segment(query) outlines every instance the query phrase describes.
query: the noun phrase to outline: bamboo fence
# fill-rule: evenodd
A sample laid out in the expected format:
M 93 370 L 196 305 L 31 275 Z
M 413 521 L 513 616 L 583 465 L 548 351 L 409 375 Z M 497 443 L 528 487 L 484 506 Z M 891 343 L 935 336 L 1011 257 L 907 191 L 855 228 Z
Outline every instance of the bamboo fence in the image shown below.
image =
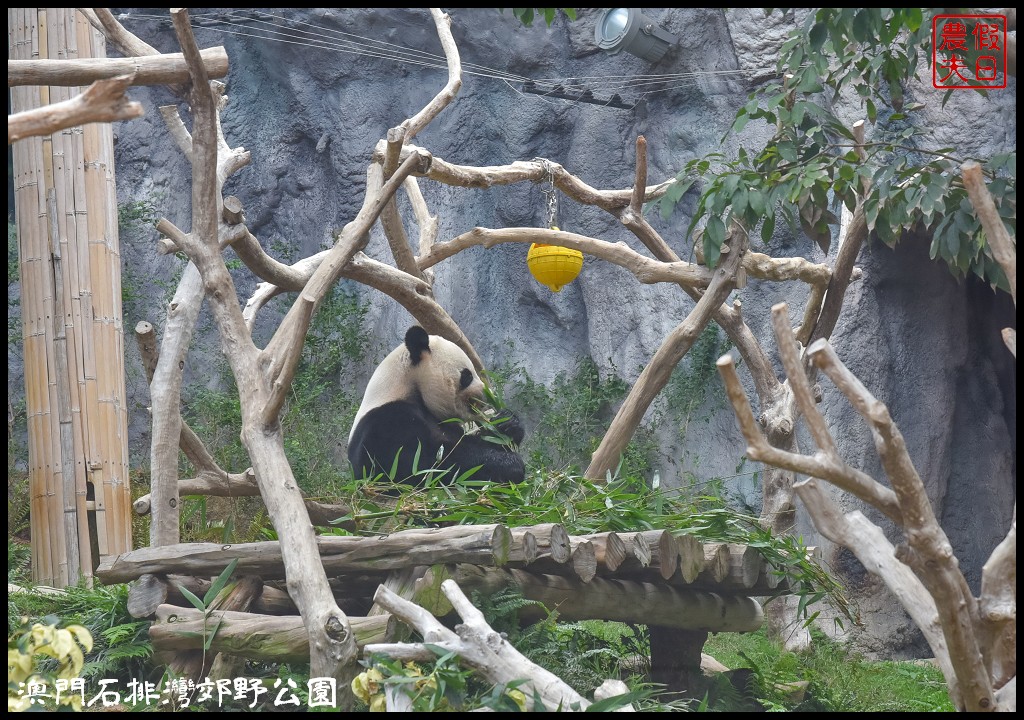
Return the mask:
M 25 367 L 33 578 L 36 582 L 61 587 L 90 579 L 100 556 L 117 555 L 131 549 L 131 533 L 120 272 L 112 129 L 109 124 L 96 123 L 17 141 L 13 146 Z M 105 56 L 105 41 L 80 14 L 70 8 L 11 8 L 9 15 L 9 57 L 13 59 L 72 59 Z M 9 88 L 14 113 L 72 98 L 83 90 L 79 87 L 27 86 Z

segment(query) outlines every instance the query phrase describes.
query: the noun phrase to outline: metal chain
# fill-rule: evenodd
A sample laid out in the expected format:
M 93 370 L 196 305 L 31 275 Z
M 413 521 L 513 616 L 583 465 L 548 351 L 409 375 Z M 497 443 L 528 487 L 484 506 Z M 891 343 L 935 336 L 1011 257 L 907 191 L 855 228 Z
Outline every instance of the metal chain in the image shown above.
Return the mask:
M 558 203 L 557 190 L 554 184 L 554 165 L 547 159 L 538 157 L 533 159 L 542 165 L 546 172 L 544 180 L 546 187 L 542 186 L 541 191 L 546 196 L 548 220 L 547 224 L 549 228 L 553 228 L 557 227 L 558 212 Z

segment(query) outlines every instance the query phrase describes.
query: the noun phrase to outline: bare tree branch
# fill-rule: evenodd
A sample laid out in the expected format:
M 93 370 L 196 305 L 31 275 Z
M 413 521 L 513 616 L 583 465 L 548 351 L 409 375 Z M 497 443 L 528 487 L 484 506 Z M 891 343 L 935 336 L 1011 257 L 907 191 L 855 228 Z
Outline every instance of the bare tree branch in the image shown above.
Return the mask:
M 1005 542 L 993 553 L 980 602 L 973 597 L 947 538 L 933 512 L 923 484 L 910 459 L 903 438 L 887 410 L 839 360 L 826 340 L 817 340 L 805 353 L 815 368 L 828 376 L 869 424 L 883 466 L 894 490 L 890 491 L 841 461 L 826 425 L 814 406 L 814 400 L 783 305 L 773 307 L 773 323 L 796 404 L 807 420 L 811 433 L 821 450 L 812 457 L 782 451 L 767 444 L 756 427 L 750 407 L 728 356 L 719 359 L 718 365 L 740 425 L 749 444 L 750 457 L 826 480 L 874 505 L 897 523 L 908 540 L 894 550 L 882 533 L 857 514 L 843 516 L 811 480 L 797 488 L 820 532 L 854 551 L 869 570 L 879 574 L 924 631 L 946 675 L 951 697 L 958 708 L 977 711 L 1015 708 L 1015 700 L 1008 693 L 996 694 L 996 690 L 1009 684 L 1015 675 L 1015 640 L 1004 640 L 1006 633 L 1015 637 L 1015 580 L 1007 587 L 1005 576 L 1009 562 L 1015 564 L 1015 520 Z M 933 603 L 924 601 L 921 590 L 925 590 Z M 909 567 L 915 577 L 911 580 L 903 566 Z M 936 619 L 941 631 L 941 639 L 935 631 Z
M 650 362 L 646 365 L 617 412 L 594 454 L 585 474 L 590 480 L 601 481 L 615 467 L 644 414 L 657 395 L 667 383 L 675 367 L 707 325 L 716 309 L 722 304 L 733 288 L 736 270 L 740 268 L 747 245 L 747 234 L 735 224 L 727 246 L 730 250 L 714 273 L 711 284 L 684 321 L 666 337 Z
M 1016 265 L 1015 242 L 1010 236 L 995 205 L 994 201 L 985 184 L 980 164 L 970 160 L 961 167 L 961 175 L 970 200 L 983 226 L 988 243 L 994 257 L 1002 269 L 1009 283 L 1011 296 L 1016 306 Z
M 548 171 L 543 163 L 534 161 L 518 161 L 502 166 L 465 166 L 452 164 L 434 156 L 430 169 L 421 175 L 444 184 L 459 187 L 487 189 L 499 185 L 507 185 L 525 181 L 540 182 L 546 180 Z M 565 170 L 561 165 L 551 162 L 550 166 L 553 173 L 555 186 L 567 196 L 579 203 L 599 207 L 613 214 L 628 205 L 633 195 L 632 189 L 622 190 L 597 190 Z M 674 178 L 653 186 L 648 186 L 644 193 L 644 202 L 649 202 L 661 196 L 674 182 Z M 417 150 L 417 146 L 407 144 L 402 150 L 402 158 Z M 376 152 L 373 158 L 375 162 L 383 162 L 382 153 Z
M 446 242 L 435 244 L 429 255 L 419 258 L 419 267 L 428 268 L 467 248 L 479 245 L 489 248 L 506 242 L 529 243 L 535 242 L 572 248 L 615 264 L 629 270 L 642 283 L 673 282 L 704 288 L 710 284 L 713 274 L 705 268 L 681 261 L 669 264 L 650 259 L 636 252 L 623 242 L 612 243 L 565 231 L 540 228 L 514 228 L 492 229 L 478 227 Z
M 898 559 L 896 550 L 879 527 L 872 523 L 859 510 L 844 514 L 839 508 L 822 490 L 815 479 L 809 478 L 795 484 L 794 489 L 808 511 L 816 529 L 837 545 L 848 548 L 869 571 L 881 577 L 924 635 L 947 682 L 955 677 L 934 600 L 910 568 Z
M 384 206 L 379 219 L 397 266 L 402 271 L 423 279 L 422 273 L 417 265 L 394 196 Z M 390 179 L 397 167 L 405 131 L 401 126 L 388 131 L 387 149 L 383 166 L 383 180 Z
M 982 645 L 985 650 L 994 685 L 998 688 L 1003 686 L 1016 675 L 1016 515 L 1015 508 L 1010 529 L 1003 541 L 996 547 L 983 567 L 979 608 L 983 639 Z
M 270 428 L 263 422 L 273 380 L 259 363 L 259 353 L 246 329 L 234 286 L 219 250 L 218 229 L 221 203 L 218 164 L 221 145 L 218 129 L 218 92 L 212 87 L 200 59 L 186 9 L 172 9 L 172 20 L 192 77 L 191 107 L 193 116 L 192 232 L 182 244 L 199 268 L 220 334 L 223 349 L 239 385 L 243 419 L 242 439 L 250 455 L 260 488 L 277 530 L 289 539 L 282 547 L 289 593 L 300 610 L 310 638 L 310 668 L 313 675 L 337 678 L 346 692 L 351 673 L 348 667 L 357 651 L 348 620 L 333 598 L 309 523 L 309 519 L 286 457 L 279 426 Z M 301 352 L 301 337 L 294 351 Z
M 577 707 L 582 711 L 591 703 L 552 673 L 528 660 L 488 625 L 481 612 L 472 605 L 455 582 L 449 579 L 442 582 L 442 590 L 463 621 L 454 632 L 445 627 L 426 610 L 400 597 L 381 585 L 374 598 L 375 602 L 415 629 L 423 637 L 423 644 L 368 644 L 363 649 L 366 658 L 379 653 L 401 660 L 422 660 L 433 659 L 437 656 L 427 648 L 426 644 L 436 645 L 453 652 L 491 682 L 506 685 L 515 680 L 527 680 L 520 688 L 528 698 L 536 693 L 548 710 L 567 709 Z
M 356 217 L 339 234 L 337 243 L 319 265 L 303 289 L 298 301 L 293 305 L 261 356 L 260 362 L 265 369 L 273 389 L 262 414 L 265 427 L 274 425 L 290 386 L 301 355 L 302 343 L 306 335 L 313 314 L 352 256 L 366 245 L 368 231 L 383 208 L 409 174 L 429 163 L 430 155 L 413 154 L 406 158 L 393 176 L 384 184 L 379 193 L 371 193 L 369 187 L 362 207 Z
M 188 79 L 188 72 L 184 58 L 180 53 L 122 58 L 8 60 L 8 87 L 27 85 L 73 86 L 86 85 L 98 80 L 127 76 L 131 78 L 127 85 L 154 85 L 180 83 Z M 224 46 L 204 49 L 201 54 L 211 77 L 225 77 L 228 72 L 228 59 Z
M 448 80 L 445 86 L 419 113 L 403 122 L 400 127 L 404 130 L 403 142 L 408 143 L 446 107 L 450 104 L 462 86 L 462 73 L 460 56 L 450 29 L 451 17 L 436 8 L 429 8 L 446 58 L 448 70 Z
M 27 137 L 50 134 L 66 128 L 97 122 L 110 122 L 134 119 L 144 114 L 141 104 L 127 100 L 124 93 L 132 83 L 132 75 L 123 75 L 115 78 L 95 81 L 82 93 L 68 100 L 9 115 L 8 128 L 8 144 Z
M 856 208 L 845 235 L 840 237 L 840 245 L 821 311 L 810 337 L 810 341 L 829 338 L 838 319 L 845 297 L 846 290 L 853 276 L 854 264 L 868 233 L 867 224 L 863 207 L 863 199 L 867 191 L 867 181 L 862 178 L 862 192 L 859 196 Z M 863 147 L 865 127 L 864 120 L 858 120 L 851 128 L 855 138 L 855 151 L 862 162 L 866 160 L 866 154 Z
M 836 462 L 822 454 L 806 456 L 774 448 L 767 442 L 758 426 L 735 369 L 731 356 L 726 355 L 718 360 L 717 364 L 724 381 L 729 399 L 737 415 L 739 426 L 748 443 L 747 454 L 750 459 L 826 480 L 868 502 L 895 521 L 900 522 L 902 517 L 894 492 L 878 484 L 869 476 L 841 462 Z
M 638 136 L 636 142 L 636 166 L 634 186 L 629 206 L 629 210 L 636 215 L 642 215 L 642 208 L 644 192 L 646 188 L 647 170 L 646 139 L 642 136 Z

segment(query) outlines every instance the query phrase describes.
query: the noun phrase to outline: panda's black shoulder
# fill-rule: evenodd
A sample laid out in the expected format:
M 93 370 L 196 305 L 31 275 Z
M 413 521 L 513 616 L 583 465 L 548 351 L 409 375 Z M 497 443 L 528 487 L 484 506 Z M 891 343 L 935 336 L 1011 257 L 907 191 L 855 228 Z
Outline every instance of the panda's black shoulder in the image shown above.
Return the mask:
M 436 421 L 427 411 L 422 402 L 404 401 L 393 401 L 368 411 L 355 426 L 349 444 L 348 453 L 350 461 L 357 474 L 364 469 L 368 471 L 375 466 L 378 470 L 390 468 L 396 455 L 401 451 L 400 471 L 411 472 L 411 460 L 418 451 L 423 458 L 433 458 L 440 446 L 448 440 Z
M 372 410 L 360 418 L 353 429 L 348 445 L 349 458 L 392 457 L 399 448 L 409 448 L 414 452 L 419 443 L 424 452 L 433 452 L 445 439 L 442 431 L 421 401 L 395 400 Z
M 401 435 L 410 430 L 420 435 L 422 430 L 436 424 L 422 403 L 402 400 L 386 403 L 367 412 L 360 420 L 354 430 L 352 444 L 357 445 L 364 441 L 367 436 L 379 436 L 382 429 L 385 436 Z

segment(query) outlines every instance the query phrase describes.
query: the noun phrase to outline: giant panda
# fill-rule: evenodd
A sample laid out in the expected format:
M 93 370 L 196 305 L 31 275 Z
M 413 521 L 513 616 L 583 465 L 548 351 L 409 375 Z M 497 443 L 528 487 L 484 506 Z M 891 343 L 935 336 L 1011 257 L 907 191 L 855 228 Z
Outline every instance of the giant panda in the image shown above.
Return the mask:
M 421 473 L 414 475 L 414 471 L 432 467 L 448 471 L 441 476 L 441 482 L 450 482 L 464 472 L 480 465 L 471 479 L 507 483 L 521 482 L 526 474 L 523 460 L 513 448 L 487 439 L 476 433 L 466 433 L 461 421 L 481 420 L 480 403 L 484 402 L 483 385 L 466 353 L 454 343 L 414 325 L 406 332 L 404 343 L 395 348 L 375 370 L 368 383 L 349 436 L 348 455 L 356 478 L 371 477 L 397 469 L 391 480 L 420 485 L 428 479 Z M 518 418 L 510 411 L 501 411 L 499 417 L 489 421 L 516 446 L 523 441 L 524 430 Z

